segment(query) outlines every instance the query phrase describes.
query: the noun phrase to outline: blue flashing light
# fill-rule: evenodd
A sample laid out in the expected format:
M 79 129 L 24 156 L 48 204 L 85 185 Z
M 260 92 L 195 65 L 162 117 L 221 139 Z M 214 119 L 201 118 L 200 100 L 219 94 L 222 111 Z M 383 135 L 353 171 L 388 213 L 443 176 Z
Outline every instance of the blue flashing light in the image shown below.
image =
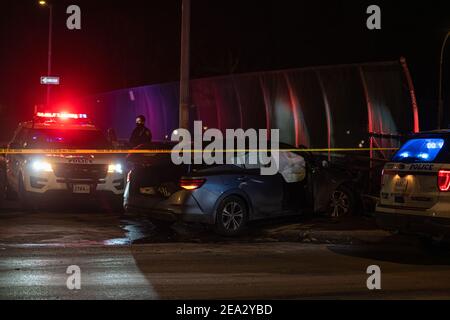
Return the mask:
M 444 139 L 440 138 L 416 138 L 408 141 L 403 145 L 393 158 L 393 161 L 410 161 L 429 162 L 433 162 L 441 150 L 444 146 Z
M 441 149 L 443 146 L 443 142 L 428 142 L 426 146 L 427 149 Z
M 404 152 L 400 154 L 400 157 L 405 158 L 409 157 L 409 153 L 408 152 Z

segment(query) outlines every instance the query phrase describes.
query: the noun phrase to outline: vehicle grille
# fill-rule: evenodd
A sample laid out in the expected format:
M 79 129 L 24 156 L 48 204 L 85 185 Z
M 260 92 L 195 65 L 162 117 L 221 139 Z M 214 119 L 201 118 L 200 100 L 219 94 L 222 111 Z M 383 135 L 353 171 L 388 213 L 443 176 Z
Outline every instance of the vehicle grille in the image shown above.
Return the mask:
M 53 164 L 53 169 L 56 176 L 61 178 L 72 179 L 104 179 L 107 175 L 108 165 L 100 164 Z

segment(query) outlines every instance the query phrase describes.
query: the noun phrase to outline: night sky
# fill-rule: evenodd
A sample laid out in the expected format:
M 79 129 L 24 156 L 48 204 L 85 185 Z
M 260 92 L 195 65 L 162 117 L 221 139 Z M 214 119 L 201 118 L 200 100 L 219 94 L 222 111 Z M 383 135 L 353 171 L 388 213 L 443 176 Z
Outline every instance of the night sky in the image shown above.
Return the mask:
M 387 1 L 317 0 L 313 1 L 215 0 L 192 0 L 191 55 L 191 73 L 194 78 L 225 74 L 271 70 L 309 66 L 390 60 L 405 56 L 412 74 L 420 109 L 422 128 L 434 128 L 436 115 L 438 62 L 441 43 L 450 25 L 450 1 Z M 92 0 L 54 0 L 53 74 L 61 77 L 62 85 L 52 92 L 54 101 L 70 101 L 82 96 L 116 89 L 179 80 L 181 0 L 114 1 Z M 39 77 L 47 73 L 48 9 L 38 5 L 36 0 L 1 0 L 0 27 L 0 141 L 9 138 L 18 121 L 27 120 L 32 114 L 34 104 L 45 102 L 45 89 L 39 83 Z M 78 4 L 82 11 L 82 31 L 70 31 L 65 27 L 67 16 L 66 9 L 69 4 Z M 382 30 L 371 31 L 366 28 L 366 7 L 371 4 L 378 4 L 382 11 Z M 444 87 L 448 101 L 450 98 L 450 41 L 444 65 Z

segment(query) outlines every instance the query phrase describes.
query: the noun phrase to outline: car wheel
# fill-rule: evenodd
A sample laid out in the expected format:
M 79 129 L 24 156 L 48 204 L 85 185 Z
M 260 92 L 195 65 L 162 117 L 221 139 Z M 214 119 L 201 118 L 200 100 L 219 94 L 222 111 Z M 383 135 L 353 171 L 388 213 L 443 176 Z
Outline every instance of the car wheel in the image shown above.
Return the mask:
M 418 237 L 418 239 L 423 249 L 433 251 L 435 250 L 446 249 L 448 242 L 444 241 L 446 240 L 444 235 L 438 236 L 432 236 L 430 235 L 428 236 L 423 235 Z
M 23 182 L 23 178 L 21 176 L 19 179 L 19 184 L 18 199 L 23 210 L 28 211 L 32 211 L 36 210 L 36 206 L 30 198 L 29 194 L 25 189 Z
M 334 219 L 339 219 L 345 217 L 352 216 L 355 212 L 355 198 L 354 194 L 351 189 L 345 186 L 340 186 L 332 192 L 328 212 L 329 216 Z
M 169 221 L 153 219 L 150 219 L 150 222 L 158 229 L 170 229 L 175 222 L 176 221 Z
M 111 197 L 105 197 L 100 199 L 101 201 L 99 205 L 102 210 L 104 210 L 109 213 L 122 215 L 124 214 L 123 197 L 121 196 L 115 196 Z
M 18 199 L 18 195 L 17 192 L 16 192 L 10 187 L 8 183 L 6 185 L 6 199 L 9 200 L 16 200 Z
M 217 211 L 216 217 L 215 228 L 215 232 L 221 235 L 226 236 L 235 236 L 240 234 L 245 228 L 247 221 L 248 215 L 246 203 L 240 198 L 235 196 L 231 196 L 224 199 L 220 204 Z
M 6 176 L 4 172 L 0 168 L 0 204 L 1 206 L 6 198 L 7 192 L 7 187 Z

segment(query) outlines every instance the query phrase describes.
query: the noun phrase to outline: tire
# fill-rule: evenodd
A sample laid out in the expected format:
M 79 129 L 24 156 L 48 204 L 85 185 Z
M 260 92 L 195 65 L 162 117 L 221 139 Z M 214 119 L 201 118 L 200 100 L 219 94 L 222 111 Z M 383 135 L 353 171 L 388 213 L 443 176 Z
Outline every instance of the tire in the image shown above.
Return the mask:
M 11 189 L 11 188 L 7 182 L 6 187 L 6 199 L 9 200 L 17 200 L 18 198 L 18 193 Z
M 444 241 L 445 237 L 443 236 L 439 237 L 427 236 L 421 235 L 423 236 L 418 236 L 419 243 L 421 244 L 422 248 L 428 251 L 437 251 L 442 249 L 446 247 L 446 242 Z
M 124 215 L 125 211 L 123 204 L 123 197 L 121 196 L 112 196 L 114 197 L 102 199 L 106 202 L 105 203 L 101 205 L 102 209 L 106 210 L 107 212 L 122 215 Z
M 150 219 L 150 222 L 158 229 L 162 229 L 167 230 L 165 229 L 170 229 L 175 222 L 176 221 L 167 221 L 154 219 Z
M 1 170 L 0 168 L 0 206 L 3 205 L 4 202 L 7 197 L 7 186 L 6 175 L 2 168 Z
M 236 236 L 242 233 L 245 229 L 248 219 L 248 211 L 247 206 L 244 200 L 239 197 L 235 196 L 230 196 L 222 200 L 222 201 L 218 207 L 216 214 L 216 219 L 215 223 L 214 230 L 217 234 L 224 236 Z
M 348 187 L 344 185 L 342 185 L 335 189 L 332 193 L 330 197 L 330 202 L 328 210 L 328 216 L 334 219 L 340 219 L 351 216 L 355 215 L 356 211 L 356 201 L 354 192 Z
M 23 210 L 26 211 L 35 211 L 37 208 L 36 204 L 34 203 L 33 199 L 31 199 L 29 192 L 26 191 L 24 187 L 22 175 L 19 178 L 19 184 L 18 199 Z

